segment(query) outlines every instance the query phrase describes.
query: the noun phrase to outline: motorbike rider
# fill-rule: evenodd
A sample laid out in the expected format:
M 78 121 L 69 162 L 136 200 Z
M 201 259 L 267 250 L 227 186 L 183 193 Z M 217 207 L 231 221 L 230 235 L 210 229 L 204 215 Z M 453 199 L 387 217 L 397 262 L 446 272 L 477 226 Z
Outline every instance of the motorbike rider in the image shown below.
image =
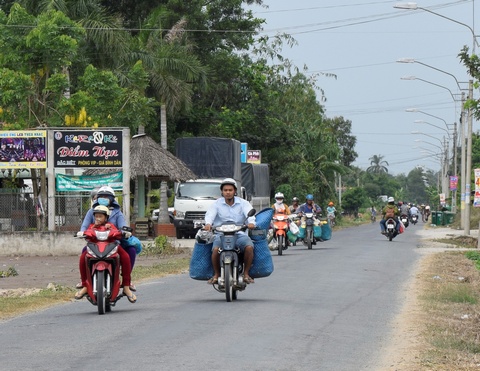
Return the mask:
M 122 271 L 122 275 L 123 293 L 131 303 L 136 303 L 136 297 L 130 289 L 131 279 L 131 266 L 128 253 L 123 248 L 118 248 L 117 252 L 120 256 L 120 260 Z M 97 229 L 101 227 L 105 229 L 118 230 L 112 223 L 107 223 L 108 220 L 111 213 L 110 209 L 106 206 L 98 205 L 92 211 L 94 218 L 94 223 L 90 224 L 87 229 Z M 79 268 L 81 277 L 82 287 L 75 295 L 75 299 L 79 300 L 86 296 L 88 292 L 86 285 L 87 277 L 86 257 L 87 251 L 83 251 L 80 257 Z
M 398 205 L 400 213 L 400 215 L 407 215 L 405 216 L 409 217 L 409 207 L 407 203 L 402 203 L 404 202 L 400 201 L 399 200 Z
M 412 206 L 409 211 L 410 211 L 410 218 L 414 215 L 418 216 L 417 217 L 417 221 L 418 219 L 419 210 L 414 203 L 413 205 L 412 203 Z
M 297 210 L 299 206 L 299 201 L 298 197 L 293 197 L 292 201 L 292 205 L 289 206 L 289 209 L 291 213 L 296 213 Z
M 101 205 L 108 207 L 110 211 L 109 224 L 114 225 L 118 230 L 125 226 L 128 226 L 120 206 L 115 199 L 115 193 L 112 187 L 106 186 L 100 187 L 95 195 L 92 194 L 92 198 L 93 204 L 91 209 L 89 209 L 81 225 L 80 230 L 77 234 L 78 236 L 82 236 L 84 231 L 93 223 L 95 222 L 93 211 L 96 206 Z M 126 239 L 122 239 L 120 243 L 123 249 L 128 253 L 130 260 L 132 271 L 135 263 L 137 253 L 137 249 L 135 245 L 132 245 L 126 240 L 131 237 L 131 233 L 127 232 L 125 235 Z M 133 283 L 130 288 L 133 291 L 137 291 Z M 81 288 L 81 282 L 76 286 L 77 290 Z M 139 244 L 141 243 L 135 237 L 135 241 Z
M 387 205 L 383 208 L 382 213 L 382 219 L 380 222 L 381 230 L 381 234 L 385 234 L 386 232 L 386 221 L 392 214 L 396 224 L 396 230 L 398 234 L 400 225 L 399 220 L 398 222 L 399 211 L 396 205 L 395 206 L 395 201 L 393 197 L 389 197 L 387 200 Z
M 311 213 L 311 212 L 319 214 L 323 212 L 322 211 L 321 207 L 314 202 L 314 198 L 312 194 L 308 194 L 306 197 L 306 201 L 304 204 L 300 205 L 298 209 L 297 210 L 297 214 Z
M 248 213 L 252 208 L 251 204 L 247 201 L 239 197 L 235 196 L 237 191 L 237 184 L 235 180 L 231 178 L 225 178 L 220 185 L 222 196 L 213 203 L 206 212 L 205 219 L 206 224 L 203 230 L 211 231 L 213 226 L 218 226 L 230 222 L 238 225 L 243 224 L 247 218 L 247 225 L 249 229 L 254 229 L 256 225 L 255 220 L 255 216 L 248 217 Z M 249 276 L 249 271 L 253 262 L 254 252 L 253 242 L 245 231 L 237 232 L 236 246 L 244 255 L 244 280 L 247 284 L 254 283 L 254 279 Z M 213 242 L 212 255 L 212 262 L 214 270 L 214 276 L 209 279 L 207 283 L 212 284 L 216 284 L 220 275 L 220 256 L 219 251 L 221 244 L 221 236 L 217 234 Z
M 291 213 L 290 209 L 288 205 L 284 203 L 284 194 L 280 192 L 275 193 L 275 198 L 276 202 L 272 205 L 272 207 L 275 211 L 275 213 L 285 213 L 286 215 L 290 215 Z
M 334 204 L 332 201 L 330 201 L 326 210 L 327 212 L 327 218 L 331 218 L 329 217 L 333 216 L 333 220 L 335 220 L 336 207 L 335 209 Z

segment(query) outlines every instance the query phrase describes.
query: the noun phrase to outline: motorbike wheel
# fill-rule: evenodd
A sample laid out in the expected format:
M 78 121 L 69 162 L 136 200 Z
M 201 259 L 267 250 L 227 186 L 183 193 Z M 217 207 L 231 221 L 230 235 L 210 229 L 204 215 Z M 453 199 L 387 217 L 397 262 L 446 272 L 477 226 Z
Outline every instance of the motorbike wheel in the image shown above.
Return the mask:
M 97 290 L 96 298 L 97 302 L 98 314 L 102 315 L 105 314 L 106 303 L 105 292 L 105 271 L 97 271 L 96 275 L 97 285 L 96 284 Z
M 308 249 L 312 249 L 312 238 L 313 238 L 312 234 L 312 230 L 307 230 L 306 233 L 306 237 L 307 247 Z
M 224 265 L 225 283 L 225 290 L 226 300 L 227 302 L 231 302 L 233 298 L 233 291 L 232 268 L 231 264 L 226 264 Z
M 285 243 L 284 237 L 283 235 L 279 235 L 278 234 L 277 239 L 278 254 L 280 257 L 283 253 L 283 247 Z

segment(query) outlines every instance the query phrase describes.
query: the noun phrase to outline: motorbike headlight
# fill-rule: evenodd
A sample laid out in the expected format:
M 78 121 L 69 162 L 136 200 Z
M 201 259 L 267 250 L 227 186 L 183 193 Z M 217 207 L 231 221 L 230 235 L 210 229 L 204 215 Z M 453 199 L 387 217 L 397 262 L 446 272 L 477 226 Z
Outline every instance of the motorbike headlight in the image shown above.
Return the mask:
M 91 255 L 95 255 L 95 254 L 87 244 L 87 254 Z

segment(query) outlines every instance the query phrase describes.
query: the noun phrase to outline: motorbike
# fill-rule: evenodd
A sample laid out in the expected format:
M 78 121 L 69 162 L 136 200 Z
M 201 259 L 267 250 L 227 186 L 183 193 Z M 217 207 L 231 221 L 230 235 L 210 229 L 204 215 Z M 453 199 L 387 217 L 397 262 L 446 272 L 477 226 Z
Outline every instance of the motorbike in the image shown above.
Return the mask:
M 316 245 L 317 240 L 314 235 L 314 229 L 315 221 L 317 221 L 315 213 L 305 213 L 302 222 L 301 226 L 305 228 L 305 236 L 303 240 L 304 245 L 306 245 L 308 249 L 312 249 L 312 245 Z
M 372 223 L 376 222 L 376 213 L 375 215 L 372 211 L 371 216 L 371 221 Z
M 411 216 L 411 221 L 414 226 L 418 221 L 418 215 L 416 214 L 412 215 Z
M 87 300 L 92 304 L 96 306 L 100 315 L 110 312 L 112 307 L 115 306 L 116 302 L 124 296 L 121 286 L 120 271 L 121 270 L 120 257 L 117 251 L 120 247 L 118 241 L 124 236 L 124 232 L 131 232 L 132 228 L 124 227 L 120 230 L 106 229 L 104 226 L 97 229 L 89 229 L 85 231 L 83 236 L 87 242 L 86 266 L 87 272 L 87 279 L 86 286 L 88 291 Z
M 287 245 L 287 233 L 289 229 L 289 220 L 288 215 L 281 213 L 275 213 L 272 219 L 273 233 L 273 237 L 276 241 L 278 251 L 278 255 L 281 256 L 283 252 L 283 250 L 288 248 Z
M 409 224 L 409 220 L 408 215 L 404 214 L 403 213 L 400 217 L 401 222 L 404 224 L 405 228 L 407 228 Z
M 225 293 L 226 301 L 230 302 L 237 299 L 237 292 L 245 290 L 247 284 L 243 279 L 243 256 L 235 245 L 237 237 L 236 233 L 239 231 L 248 229 L 245 223 L 242 225 L 227 223 L 213 228 L 213 232 L 221 232 L 221 246 L 219 250 L 220 258 L 220 276 L 218 279 L 218 285 L 213 287 L 218 291 Z M 256 210 L 252 208 L 248 214 L 248 217 L 255 215 Z
M 387 238 L 391 241 L 396 237 L 398 233 L 396 229 L 396 227 L 397 221 L 393 218 L 388 218 L 385 223 L 386 228 L 386 232 L 385 234 Z
M 328 214 L 327 217 L 328 222 L 331 228 L 333 228 L 335 225 L 335 215 L 333 212 L 332 214 Z

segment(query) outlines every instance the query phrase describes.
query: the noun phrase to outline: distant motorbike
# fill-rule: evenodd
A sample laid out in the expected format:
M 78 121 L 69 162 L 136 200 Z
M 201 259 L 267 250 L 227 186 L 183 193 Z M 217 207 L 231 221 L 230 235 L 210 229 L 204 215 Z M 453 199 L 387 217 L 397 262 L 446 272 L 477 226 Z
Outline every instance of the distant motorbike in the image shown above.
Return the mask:
M 335 214 L 333 213 L 327 215 L 327 219 L 330 226 L 332 229 L 335 225 Z
M 393 218 L 388 218 L 385 223 L 386 228 L 386 232 L 385 234 L 387 238 L 391 241 L 396 237 L 398 233 L 396 229 L 397 221 Z
M 404 224 L 405 228 L 407 228 L 409 224 L 409 220 L 408 215 L 404 214 L 403 213 L 400 217 L 401 222 Z
M 120 257 L 117 251 L 120 247 L 117 241 L 124 237 L 124 232 L 132 232 L 131 228 L 125 227 L 120 230 L 107 229 L 103 227 L 98 229 L 87 229 L 84 233 L 84 237 L 87 241 L 87 251 L 86 258 L 87 279 L 86 286 L 88 293 L 87 298 L 90 303 L 96 306 L 99 314 L 104 314 L 111 311 L 111 307 L 115 306 L 116 302 L 125 295 L 120 291 L 121 287 L 120 271 L 121 269 Z
M 214 286 L 217 291 L 225 293 L 226 301 L 230 302 L 237 299 L 237 292 L 245 290 L 247 284 L 244 282 L 242 273 L 244 268 L 243 263 L 243 256 L 235 245 L 237 238 L 237 231 L 246 230 L 247 228 L 246 224 L 240 225 L 229 223 L 212 228 L 215 233 L 221 233 L 221 245 L 219 250 L 220 256 L 220 262 L 221 274 L 219 278 L 217 287 Z M 257 211 L 252 208 L 248 214 L 248 217 L 253 216 Z
M 317 221 L 315 213 L 305 213 L 302 220 L 301 227 L 306 229 L 305 230 L 305 236 L 303 240 L 304 245 L 306 245 L 308 249 L 312 249 L 312 244 L 316 244 L 316 239 L 314 235 L 314 226 L 316 221 Z
M 419 215 L 415 214 L 413 215 L 412 215 L 410 219 L 411 219 L 412 224 L 415 225 L 418 221 L 418 216 Z
M 287 249 L 287 233 L 289 229 L 289 219 L 287 215 L 283 213 L 275 213 L 272 219 L 273 233 L 274 238 L 276 241 L 278 251 L 278 255 L 281 256 L 284 249 Z

